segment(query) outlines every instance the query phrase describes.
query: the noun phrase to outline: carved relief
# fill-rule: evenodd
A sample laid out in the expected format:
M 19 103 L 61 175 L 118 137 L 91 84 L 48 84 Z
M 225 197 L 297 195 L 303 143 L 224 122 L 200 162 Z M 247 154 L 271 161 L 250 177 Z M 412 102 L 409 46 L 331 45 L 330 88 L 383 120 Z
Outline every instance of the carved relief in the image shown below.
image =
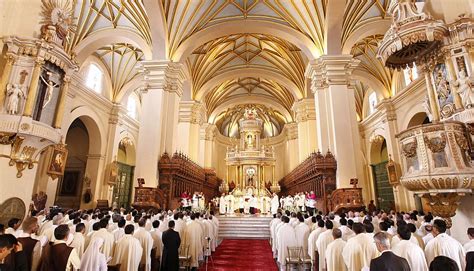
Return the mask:
M 0 205 L 0 223 L 6 225 L 7 225 L 9 220 L 12 218 L 17 218 L 21 220 L 25 217 L 26 210 L 26 206 L 24 202 L 20 198 L 14 197 L 8 199 Z
M 409 158 L 414 157 L 417 153 L 417 142 L 415 138 L 412 142 L 404 144 L 402 144 L 402 151 L 405 157 Z
M 444 151 L 446 144 L 446 138 L 445 134 L 441 134 L 441 136 L 439 137 L 428 138 L 427 136 L 424 136 L 424 141 L 427 146 L 431 151 L 435 153 L 442 152 Z

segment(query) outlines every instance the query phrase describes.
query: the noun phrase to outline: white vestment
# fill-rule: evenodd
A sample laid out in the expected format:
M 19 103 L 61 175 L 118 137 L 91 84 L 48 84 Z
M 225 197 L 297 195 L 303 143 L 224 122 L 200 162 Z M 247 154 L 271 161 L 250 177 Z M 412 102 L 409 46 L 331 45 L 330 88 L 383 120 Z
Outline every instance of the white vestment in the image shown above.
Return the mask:
M 282 219 L 275 218 L 278 220 L 274 222 L 271 227 L 272 245 L 272 250 L 275 257 L 276 257 L 277 247 L 277 240 L 276 233 L 280 226 L 281 227 L 283 224 L 284 223 L 280 220 Z
M 208 231 L 206 235 L 209 237 L 210 237 L 210 248 L 212 252 L 214 252 L 216 247 L 216 243 L 215 240 L 217 236 L 215 235 L 216 231 L 215 227 L 217 226 L 210 220 L 204 220 L 204 224 L 208 225 L 207 226 Z
M 296 236 L 295 231 L 293 227 L 287 223 L 283 223 L 284 225 L 280 227 L 276 234 L 277 242 L 277 247 L 278 255 L 277 259 L 280 264 L 284 266 L 286 263 L 286 257 L 288 256 L 288 252 L 287 248 L 290 247 L 295 246 L 297 245 L 296 240 Z
M 306 253 L 308 250 L 308 240 L 310 232 L 310 228 L 307 224 L 303 223 L 299 223 L 295 228 L 295 231 L 297 243 L 297 247 L 298 246 L 303 248 L 303 252 Z
M 115 265 L 120 264 L 120 271 L 137 270 L 139 266 L 143 250 L 139 241 L 131 235 L 127 234 L 119 240 L 116 245 L 113 259 L 111 265 Z
M 102 247 L 101 248 L 101 252 L 104 253 L 105 257 L 108 258 L 113 256 L 115 240 L 113 234 L 109 232 L 104 228 L 102 228 L 96 232 L 95 231 L 90 240 L 90 243 L 92 243 L 94 239 L 99 238 L 100 238 L 104 239 L 104 243 Z
M 221 214 L 225 214 L 226 212 L 226 204 L 227 206 L 225 196 L 221 196 L 219 200 L 219 213 Z
M 346 244 L 346 241 L 345 241 L 340 238 L 339 238 L 328 244 L 330 245 L 326 247 L 325 257 L 327 269 L 327 271 L 344 271 L 348 270 L 344 262 L 342 255 L 343 250 Z
M 319 236 L 316 242 L 316 246 L 319 254 L 319 270 L 325 270 L 326 268 L 325 262 L 326 250 L 327 247 L 334 239 L 332 235 L 332 228 L 331 230 L 327 230 L 319 235 Z
M 466 262 L 465 261 L 465 252 L 461 244 L 456 240 L 445 233 L 439 234 L 426 245 L 425 249 L 425 253 L 428 265 L 432 262 L 435 257 L 440 256 L 445 256 L 455 260 L 460 270 L 464 270 Z
M 314 261 L 313 256 L 314 258 L 315 252 L 317 249 L 316 242 L 320 234 L 326 230 L 325 228 L 317 227 L 315 230 L 310 233 L 308 240 L 308 253 L 313 261 Z
M 272 196 L 271 203 L 271 213 L 272 215 L 277 213 L 279 206 L 279 199 L 277 195 L 276 194 L 273 198 Z
M 474 251 L 474 239 L 471 239 L 471 240 L 464 244 L 463 247 L 466 253 L 473 251 Z
M 230 194 L 226 196 L 227 205 L 226 203 L 227 209 L 227 213 L 229 214 L 234 213 L 234 196 Z
M 345 242 L 346 241 L 351 238 L 355 236 L 355 233 L 348 227 L 345 225 L 343 225 L 338 228 L 341 230 L 342 234 L 342 238 Z
M 122 237 L 125 235 L 124 228 L 118 228 L 116 229 L 112 232 L 112 233 L 114 237 L 115 242 L 116 242 Z
M 379 254 L 375 245 L 374 239 L 370 237 L 364 233 L 361 233 L 349 239 L 343 251 L 342 255 L 345 263 L 349 270 L 360 270 L 365 267 L 369 268 L 371 260 L 379 256 Z
M 181 240 L 184 240 L 184 232 L 186 228 L 186 223 L 183 219 L 179 218 L 175 221 L 175 225 L 174 230 L 179 233 Z
M 79 258 L 83 259 L 82 258 L 83 253 L 84 255 L 85 245 L 85 239 L 82 233 L 78 232 L 75 232 L 74 235 L 72 243 L 68 246 L 75 248 L 78 254 Z
M 200 255 L 202 254 L 203 242 L 204 239 L 203 232 L 201 225 L 195 220 L 191 220 L 191 222 L 186 226 L 185 233 L 185 241 L 186 239 L 185 245 L 189 245 L 189 254 L 191 257 L 191 267 L 199 267 L 198 260 Z
M 139 227 L 135 232 L 133 235 L 140 243 L 143 249 L 143 251 L 142 256 L 140 261 L 140 265 L 145 265 L 145 271 L 150 271 L 151 269 L 151 251 L 153 247 L 153 239 L 151 235 L 145 228 L 141 227 Z
M 427 262 L 426 261 L 424 251 L 420 248 L 418 244 L 414 244 L 411 240 L 400 240 L 392 249 L 393 253 L 401 257 L 406 259 L 412 271 L 424 271 L 428 270 Z
M 81 258 L 80 270 L 95 271 L 107 271 L 107 262 L 106 258 L 104 254 L 99 251 L 104 242 L 104 240 L 100 238 L 95 238 L 91 243 Z
M 161 258 L 162 253 L 163 249 L 162 236 L 162 232 L 157 229 L 152 229 L 150 233 L 152 237 L 153 241 L 153 248 L 156 249 L 154 257 L 157 258 Z

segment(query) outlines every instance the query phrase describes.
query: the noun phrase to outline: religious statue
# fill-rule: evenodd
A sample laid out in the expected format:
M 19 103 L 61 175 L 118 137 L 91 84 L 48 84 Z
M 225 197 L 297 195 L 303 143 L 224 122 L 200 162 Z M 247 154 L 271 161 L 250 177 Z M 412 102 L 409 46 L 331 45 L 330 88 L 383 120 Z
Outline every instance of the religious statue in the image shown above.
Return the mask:
M 444 77 L 441 73 L 441 70 L 438 74 L 437 87 L 436 85 L 437 89 L 438 96 L 441 100 L 443 102 L 447 100 L 449 98 L 450 92 L 447 80 Z
M 47 72 L 48 78 L 48 80 L 45 80 L 43 76 L 41 76 L 41 80 L 47 85 L 47 90 L 45 95 L 43 104 L 43 108 L 51 101 L 54 89 L 55 88 L 60 85 L 55 83 L 50 79 L 50 77 L 52 74 L 51 72 Z
M 427 115 L 430 121 L 432 121 L 433 116 L 432 113 L 430 104 L 428 95 L 425 95 L 422 105 L 423 109 L 424 107 L 425 112 Z
M 249 148 L 253 148 L 254 146 L 254 138 L 252 134 L 248 134 L 246 138 L 247 140 L 247 147 Z
M 7 98 L 8 96 L 6 107 L 8 115 L 9 114 L 14 115 L 18 113 L 18 108 L 21 101 L 21 100 L 25 98 L 25 94 L 24 93 L 21 86 L 18 84 L 8 84 L 7 89 Z
M 474 102 L 474 94 L 472 88 L 472 83 L 470 78 L 466 76 L 465 70 L 461 70 L 458 75 L 458 79 L 455 84 L 458 88 L 457 91 L 460 95 L 465 108 L 471 108 Z

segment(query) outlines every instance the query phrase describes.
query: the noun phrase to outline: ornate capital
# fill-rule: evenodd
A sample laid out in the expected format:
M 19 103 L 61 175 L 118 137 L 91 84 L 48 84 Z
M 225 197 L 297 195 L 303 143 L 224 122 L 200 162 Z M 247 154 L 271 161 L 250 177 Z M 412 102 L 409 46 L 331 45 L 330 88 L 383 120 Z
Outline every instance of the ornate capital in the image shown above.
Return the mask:
M 292 109 L 295 113 L 297 122 L 304 122 L 308 120 L 315 120 L 316 118 L 315 108 L 315 104 L 313 99 L 304 99 L 294 103 Z
M 179 114 L 179 118 L 178 122 L 189 122 L 193 124 L 195 124 L 202 125 L 206 119 L 206 112 L 205 107 L 202 103 L 194 101 L 181 101 L 180 103 Z
M 315 92 L 319 88 L 324 88 L 330 85 L 351 85 L 351 77 L 353 70 L 360 64 L 360 60 L 353 58 L 352 55 L 324 55 L 319 58 L 310 62 L 308 65 L 306 72 L 306 76 L 312 80 L 312 91 Z
M 295 122 L 291 123 L 287 123 L 285 126 L 286 128 L 286 132 L 287 140 L 293 140 L 298 138 L 298 128 L 297 123 L 293 123 Z
M 138 70 L 143 76 L 146 83 L 146 89 L 161 89 L 169 92 L 173 92 L 180 96 L 183 94 L 182 85 L 185 78 L 184 66 L 180 63 L 175 63 L 168 60 L 154 60 L 150 61 L 141 61 L 138 65 Z

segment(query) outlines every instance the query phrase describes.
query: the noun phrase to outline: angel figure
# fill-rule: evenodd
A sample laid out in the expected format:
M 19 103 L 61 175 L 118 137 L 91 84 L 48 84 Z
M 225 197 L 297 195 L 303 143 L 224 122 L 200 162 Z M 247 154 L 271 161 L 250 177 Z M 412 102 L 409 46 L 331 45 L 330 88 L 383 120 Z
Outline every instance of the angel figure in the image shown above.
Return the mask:
M 22 89 L 22 88 L 23 87 L 18 84 L 8 84 L 7 87 L 7 97 L 8 97 L 6 106 L 8 115 L 9 114 L 14 115 L 18 113 L 18 108 L 21 101 L 21 99 L 25 99 L 25 95 Z
M 458 79 L 455 84 L 458 88 L 457 91 L 460 95 L 463 102 L 465 108 L 470 108 L 474 102 L 474 94 L 472 88 L 472 84 L 470 78 L 466 76 L 465 70 L 461 70 L 459 73 Z
M 41 80 L 47 85 L 47 89 L 44 100 L 43 107 L 43 108 L 51 101 L 53 92 L 55 88 L 59 86 L 59 84 L 57 84 L 50 79 L 49 78 L 50 78 L 52 74 L 51 72 L 47 72 L 48 77 L 48 80 L 44 80 L 46 79 L 42 76 L 41 75 Z
M 430 121 L 431 122 L 433 118 L 432 112 L 428 96 L 426 95 L 425 95 L 422 105 L 423 109 L 424 107 L 425 112 L 427 115 Z

